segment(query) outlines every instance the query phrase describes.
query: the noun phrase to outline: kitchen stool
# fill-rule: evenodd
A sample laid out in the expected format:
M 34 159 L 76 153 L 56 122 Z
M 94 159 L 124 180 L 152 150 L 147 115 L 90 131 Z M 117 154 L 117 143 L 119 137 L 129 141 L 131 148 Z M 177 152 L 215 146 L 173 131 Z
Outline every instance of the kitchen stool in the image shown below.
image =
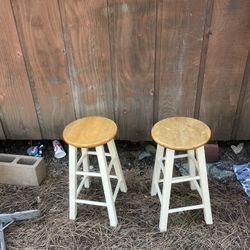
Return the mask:
M 111 226 L 117 226 L 117 218 L 115 206 L 115 201 L 119 190 L 126 193 L 127 189 L 119 158 L 114 141 L 114 138 L 117 132 L 117 125 L 111 120 L 104 117 L 92 116 L 94 117 L 85 117 L 72 122 L 66 126 L 63 132 L 64 141 L 69 144 L 69 218 L 75 220 L 77 213 L 77 204 L 85 204 L 101 206 L 106 206 L 108 211 L 109 218 Z M 105 198 L 105 202 L 87 200 L 78 198 L 79 194 L 83 187 L 89 188 L 90 184 L 90 177 L 101 177 Z M 89 170 L 89 155 L 93 155 L 97 156 L 100 172 L 94 172 Z M 117 179 L 117 184 L 113 194 L 110 178 Z M 77 151 L 79 147 L 81 150 L 81 155 L 79 159 L 77 159 Z M 105 152 L 104 145 L 107 144 L 109 153 Z M 114 166 L 115 175 L 109 174 Z M 107 157 L 111 158 L 109 164 L 107 164 Z M 88 150 L 91 148 L 95 148 L 95 150 Z
M 167 230 L 168 215 L 171 213 L 197 209 L 203 209 L 205 221 L 208 225 L 213 223 L 212 218 L 210 201 L 208 185 L 206 164 L 204 146 L 207 143 L 211 136 L 211 132 L 208 126 L 199 120 L 187 117 L 171 117 L 160 121 L 153 126 L 151 133 L 154 140 L 157 144 L 157 148 L 151 190 L 151 196 L 158 195 L 161 204 L 159 228 L 162 233 Z M 190 186 L 191 190 L 197 190 L 202 200 L 202 204 L 190 206 L 169 209 L 171 189 L 172 183 L 180 183 L 182 182 L 190 182 Z M 180 158 L 188 158 L 189 174 L 188 176 L 172 177 L 173 172 L 174 160 Z M 175 155 L 175 151 L 185 151 L 185 154 L 179 154 Z M 163 183 L 162 192 L 160 188 L 159 183 Z M 163 175 L 161 179 L 161 171 Z

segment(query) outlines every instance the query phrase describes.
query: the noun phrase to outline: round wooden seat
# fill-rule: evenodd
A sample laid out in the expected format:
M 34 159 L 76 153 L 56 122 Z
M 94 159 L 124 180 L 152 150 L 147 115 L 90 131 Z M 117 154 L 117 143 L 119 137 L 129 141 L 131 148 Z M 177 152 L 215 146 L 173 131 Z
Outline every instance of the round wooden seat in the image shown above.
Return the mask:
M 104 117 L 100 117 L 94 116 L 92 117 L 88 117 L 82 118 L 72 122 L 66 126 L 63 132 L 63 137 L 66 143 L 67 143 L 78 148 L 93 148 L 105 144 L 114 138 L 117 132 L 117 127 L 115 123 L 111 120 Z
M 207 125 L 200 121 L 192 118 L 186 117 L 172 117 L 170 118 L 164 119 L 155 124 L 152 129 L 151 133 L 154 140 L 163 147 L 175 150 L 188 150 L 197 148 L 207 143 L 211 136 L 211 130 Z

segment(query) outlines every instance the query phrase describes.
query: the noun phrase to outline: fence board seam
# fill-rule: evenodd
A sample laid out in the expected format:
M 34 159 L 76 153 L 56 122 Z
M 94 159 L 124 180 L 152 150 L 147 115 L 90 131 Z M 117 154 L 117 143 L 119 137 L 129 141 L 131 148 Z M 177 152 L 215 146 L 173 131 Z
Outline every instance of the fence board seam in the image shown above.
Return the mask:
M 210 32 L 211 27 L 213 12 L 213 10 L 214 0 L 207 0 L 206 14 L 206 18 L 204 24 L 203 40 L 202 45 L 200 61 L 198 77 L 197 84 L 196 98 L 195 102 L 194 113 L 194 117 L 198 119 L 199 119 L 199 117 L 202 93 L 204 80 L 204 76 L 206 68 L 206 64 L 207 54 L 209 42 L 209 38 L 211 34 L 211 30 Z
M 61 24 L 62 35 L 64 46 L 65 61 L 68 72 L 69 82 L 69 89 L 71 92 L 71 96 L 75 99 L 74 97 L 73 86 L 72 87 L 73 83 L 72 82 L 70 69 L 68 57 L 68 52 L 66 44 L 65 33 L 63 22 L 61 11 L 60 0 L 57 0 L 58 7 L 59 11 L 59 13 Z M 74 115 L 75 119 L 77 117 L 76 106 L 74 100 L 72 100 L 74 104 L 73 106 L 74 108 Z
M 111 23 L 110 16 L 110 2 L 111 1 L 107 0 L 107 9 L 108 27 L 108 35 L 109 39 L 110 61 L 110 71 L 112 84 L 112 88 L 113 104 L 113 111 L 114 121 L 117 122 L 118 122 L 118 120 L 116 110 L 118 106 L 117 101 L 118 103 L 117 92 L 116 88 L 117 86 L 114 78 L 113 65 L 112 60 L 113 56 L 113 52 L 111 47 L 112 47 L 111 43 L 112 41 L 111 34 L 110 21 Z M 119 135 L 119 129 L 118 131 L 118 137 Z
M 1 117 L 0 118 L 0 139 L 6 139 L 6 137 L 4 129 L 2 124 Z
M 240 93 L 239 98 L 237 103 L 237 107 L 235 117 L 233 123 L 233 127 L 231 137 L 230 139 L 236 139 L 239 126 L 238 126 L 241 114 L 242 114 L 246 91 L 248 82 L 248 78 L 250 77 L 250 50 L 249 48 L 248 55 L 246 62 L 243 76 L 242 80 Z
M 23 56 L 24 65 L 26 72 L 30 89 L 31 95 L 33 102 L 34 108 L 35 108 L 38 126 L 39 126 L 40 138 L 44 138 L 41 127 L 41 122 L 42 118 L 39 114 L 39 103 L 35 88 L 35 85 L 32 80 L 32 75 L 31 77 L 29 67 L 28 60 L 29 62 L 28 58 L 27 53 L 24 47 L 24 40 L 18 26 L 14 10 L 13 6 L 13 2 L 14 1 L 10 0 L 10 4 L 14 21 L 18 39 Z
M 63 38 L 65 49 L 66 57 L 66 61 L 69 74 L 69 78 L 70 86 L 71 93 L 73 97 L 74 107 L 75 116 L 76 118 L 80 118 L 81 114 L 80 113 L 80 108 L 78 104 L 79 100 L 80 100 L 76 86 L 77 77 L 75 76 L 73 68 L 76 68 L 72 65 L 74 65 L 74 56 L 70 49 L 71 42 L 70 41 L 69 34 L 66 22 L 66 13 L 65 6 L 63 5 L 61 0 L 58 0 L 59 11 L 60 15 L 62 28 L 63 32 Z M 62 16 L 62 12 L 63 10 L 63 14 Z
M 162 18 L 160 18 L 161 23 L 160 21 L 158 24 L 159 16 L 159 4 L 160 6 L 159 0 L 157 0 L 156 3 L 156 12 L 155 31 L 155 53 L 154 72 L 154 98 L 153 105 L 154 105 L 153 110 L 153 123 L 155 123 L 158 121 L 159 117 L 159 89 L 160 73 L 157 74 L 157 72 L 160 72 L 160 61 L 162 60 L 157 60 L 158 58 L 158 54 L 161 54 L 156 52 L 160 51 L 161 53 L 161 35 L 162 33 L 160 31 L 159 38 L 158 40 L 158 30 L 162 31 Z M 157 48 L 159 44 L 159 51 Z M 162 14 L 162 11 L 160 11 L 160 14 Z

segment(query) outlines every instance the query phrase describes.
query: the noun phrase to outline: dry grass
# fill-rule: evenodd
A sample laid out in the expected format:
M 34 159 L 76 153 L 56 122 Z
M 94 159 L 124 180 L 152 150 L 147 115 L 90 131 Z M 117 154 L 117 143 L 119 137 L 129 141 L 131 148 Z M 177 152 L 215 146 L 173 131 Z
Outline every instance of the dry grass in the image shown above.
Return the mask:
M 54 161 L 49 154 L 45 157 L 49 170 L 49 175 L 40 187 L 19 187 L 11 185 L 0 185 L 0 212 L 11 212 L 29 209 L 40 209 L 42 216 L 35 220 L 15 222 L 5 230 L 6 243 L 9 249 L 129 249 L 248 249 L 250 245 L 250 217 L 249 200 L 245 195 L 240 185 L 236 182 L 222 184 L 210 181 L 210 191 L 214 224 L 209 226 L 204 223 L 202 211 L 192 211 L 170 215 L 168 233 L 159 233 L 158 227 L 159 217 L 159 201 L 157 197 L 151 197 L 149 193 L 152 173 L 152 166 L 144 166 L 144 174 L 140 175 L 142 167 L 135 162 L 131 169 L 124 170 L 128 188 L 128 193 L 119 193 L 116 203 L 119 224 L 117 228 L 110 228 L 106 209 L 98 207 L 79 205 L 77 220 L 72 222 L 68 218 L 68 170 L 65 162 Z M 198 195 L 194 192 L 190 192 L 187 184 L 174 185 L 171 201 L 171 207 L 192 203 L 190 201 L 198 201 Z M 95 181 L 89 190 L 84 192 L 92 199 L 100 199 L 102 195 L 100 182 Z M 127 154 L 121 152 L 122 157 Z

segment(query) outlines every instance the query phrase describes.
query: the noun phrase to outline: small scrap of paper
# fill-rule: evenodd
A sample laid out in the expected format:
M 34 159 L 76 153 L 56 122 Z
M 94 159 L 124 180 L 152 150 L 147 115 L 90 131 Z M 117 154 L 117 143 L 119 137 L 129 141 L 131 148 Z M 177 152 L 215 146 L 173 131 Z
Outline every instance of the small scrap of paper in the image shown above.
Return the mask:
M 239 180 L 245 191 L 249 198 L 250 196 L 250 163 L 245 163 L 247 164 L 235 165 L 233 167 L 234 171 L 238 180 Z
M 236 147 L 235 145 L 231 145 L 231 149 L 233 150 L 235 154 L 239 154 L 242 150 L 244 146 L 244 143 L 239 143 Z

